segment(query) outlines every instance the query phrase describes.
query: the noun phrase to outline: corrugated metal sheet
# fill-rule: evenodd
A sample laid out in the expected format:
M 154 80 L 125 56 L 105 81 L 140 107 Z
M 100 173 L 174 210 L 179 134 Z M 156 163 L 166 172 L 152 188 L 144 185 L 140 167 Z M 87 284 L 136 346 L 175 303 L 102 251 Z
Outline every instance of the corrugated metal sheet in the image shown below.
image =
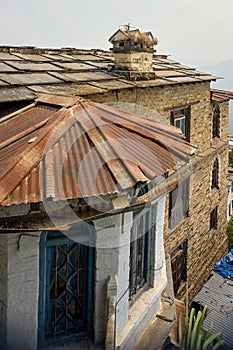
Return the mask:
M 221 331 L 223 336 L 223 339 L 226 343 L 228 350 L 233 348 L 233 296 L 233 281 L 225 279 L 216 273 L 214 271 L 212 276 L 203 287 L 199 293 L 195 296 L 194 301 L 202 305 L 207 305 L 210 311 L 210 312 L 205 320 L 204 325 L 208 329 L 211 323 L 212 321 L 214 325 L 214 332 Z
M 218 102 L 222 102 L 227 101 L 231 99 L 233 99 L 233 92 L 229 91 L 215 89 L 211 89 L 211 99 Z
M 192 151 L 192 147 L 182 139 L 179 129 L 135 116 L 131 114 L 113 109 L 107 106 L 80 99 L 73 107 L 54 110 L 39 104 L 1 124 L 0 125 L 0 135 L 3 147 L 0 151 L 0 201 L 2 205 L 8 205 L 41 201 L 45 198 L 60 200 L 120 193 L 163 174 L 172 168 L 177 167 L 178 163 L 185 161 Z M 42 97 L 38 99 L 44 102 L 52 98 L 52 103 L 56 103 L 56 98 L 61 102 L 62 97 Z
M 44 125 L 50 116 L 54 114 L 54 109 L 48 108 L 35 107 L 23 113 L 23 118 L 21 118 L 21 114 L 16 115 L 14 118 L 5 121 L 5 117 L 3 123 L 0 118 L 0 149 L 6 147 L 12 143 L 25 136 Z
M 72 106 L 78 102 L 80 98 L 76 97 L 59 95 L 45 94 L 41 93 L 37 93 L 37 97 L 39 101 L 43 103 L 52 105 L 63 106 L 67 108 Z

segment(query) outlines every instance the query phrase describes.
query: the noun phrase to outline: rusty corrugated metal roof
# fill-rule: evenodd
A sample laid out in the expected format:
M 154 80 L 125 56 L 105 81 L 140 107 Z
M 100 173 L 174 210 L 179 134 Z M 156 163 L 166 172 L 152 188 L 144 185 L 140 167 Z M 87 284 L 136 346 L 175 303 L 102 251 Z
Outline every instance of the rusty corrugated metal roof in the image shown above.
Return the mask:
M 222 102 L 227 101 L 231 99 L 233 99 L 233 93 L 232 91 L 228 91 L 215 89 L 211 89 L 211 98 L 213 101 Z
M 80 98 L 74 98 L 68 97 L 66 102 L 64 96 L 39 95 L 37 104 L 26 110 L 4 118 L 0 125 L 0 137 L 2 142 L 0 146 L 0 202 L 2 206 L 6 206 L 23 203 L 40 202 L 48 198 L 56 201 L 65 199 L 84 198 L 93 196 L 121 194 L 166 173 L 166 172 L 179 166 L 180 162 L 186 161 L 193 149 L 182 137 L 180 130 L 172 126 L 162 124 Z M 53 105 L 63 105 L 57 108 Z

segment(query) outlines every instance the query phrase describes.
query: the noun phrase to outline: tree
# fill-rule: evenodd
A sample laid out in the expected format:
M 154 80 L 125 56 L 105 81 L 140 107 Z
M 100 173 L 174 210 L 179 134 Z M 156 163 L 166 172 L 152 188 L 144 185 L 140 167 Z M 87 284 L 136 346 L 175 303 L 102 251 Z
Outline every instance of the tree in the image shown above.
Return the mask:
M 232 216 L 229 222 L 228 222 L 227 227 L 228 243 L 228 248 L 229 250 L 233 248 L 233 218 Z

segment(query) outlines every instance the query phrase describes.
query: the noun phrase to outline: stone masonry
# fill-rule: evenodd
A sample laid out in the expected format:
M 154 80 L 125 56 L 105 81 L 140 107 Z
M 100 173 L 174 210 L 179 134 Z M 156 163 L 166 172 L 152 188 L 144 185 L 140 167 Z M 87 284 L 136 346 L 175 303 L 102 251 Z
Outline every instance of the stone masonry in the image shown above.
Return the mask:
M 228 186 L 227 176 L 228 162 L 228 102 L 221 103 L 220 138 L 212 139 L 212 110 L 210 98 L 210 86 L 209 81 L 195 84 L 180 84 L 161 87 L 145 87 L 141 88 L 137 86 L 133 89 L 124 89 L 97 95 L 91 95 L 86 97 L 97 102 L 108 103 L 123 102 L 127 103 L 126 108 L 133 109 L 135 104 L 146 107 L 154 112 L 150 114 L 146 108 L 140 115 L 147 118 L 156 118 L 154 111 L 157 111 L 165 122 L 170 123 L 170 113 L 172 109 L 179 108 L 183 106 L 191 106 L 190 135 L 190 142 L 197 147 L 196 154 L 192 159 L 192 174 L 190 183 L 189 216 L 182 221 L 176 228 L 171 231 L 168 228 L 168 211 L 165 223 L 165 249 L 166 253 L 170 253 L 183 241 L 188 237 L 187 270 L 187 279 L 189 283 L 190 299 L 196 294 L 207 279 L 214 263 L 227 253 L 226 218 Z M 219 162 L 219 188 L 211 190 L 212 169 L 214 160 L 217 155 Z M 217 230 L 209 231 L 210 219 L 210 211 L 216 206 L 218 206 L 218 225 Z M 178 297 L 184 296 L 184 288 L 179 291 Z

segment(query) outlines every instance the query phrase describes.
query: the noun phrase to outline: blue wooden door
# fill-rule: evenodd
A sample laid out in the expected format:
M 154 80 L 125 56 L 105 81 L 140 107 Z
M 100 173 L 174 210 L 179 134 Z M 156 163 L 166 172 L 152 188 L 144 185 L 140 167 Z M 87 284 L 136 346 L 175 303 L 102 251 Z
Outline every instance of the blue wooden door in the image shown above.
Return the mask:
M 86 338 L 90 335 L 92 327 L 92 310 L 93 282 L 93 249 L 86 245 L 78 243 L 58 234 L 47 234 L 46 239 L 42 240 L 41 245 L 40 293 L 39 318 L 39 341 L 42 348 L 43 344 L 54 343 L 65 343 L 81 339 Z

